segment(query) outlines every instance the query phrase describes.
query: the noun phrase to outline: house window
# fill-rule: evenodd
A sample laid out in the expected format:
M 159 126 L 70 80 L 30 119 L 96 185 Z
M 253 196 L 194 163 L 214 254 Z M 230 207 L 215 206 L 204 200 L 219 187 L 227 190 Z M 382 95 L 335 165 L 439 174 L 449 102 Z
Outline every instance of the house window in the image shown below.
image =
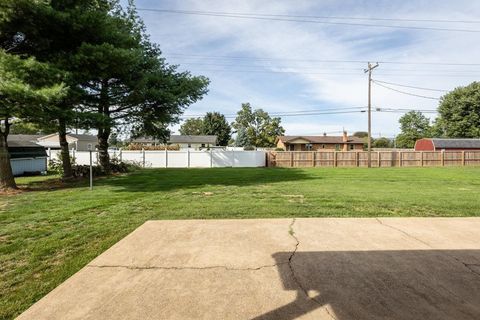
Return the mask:
M 202 148 L 205 148 L 205 144 L 203 142 L 201 145 Z
M 335 146 L 335 150 L 338 151 L 340 150 L 340 144 L 336 144 Z
M 305 148 L 307 151 L 311 151 L 312 149 L 312 144 L 311 143 L 307 143 L 305 146 Z
M 350 150 L 354 150 L 355 148 L 354 144 L 350 144 L 349 147 Z
M 90 142 L 88 145 L 87 143 L 87 150 L 93 150 L 92 145 Z
M 321 148 L 322 146 L 322 149 L 324 149 L 326 148 L 325 144 L 322 144 Z

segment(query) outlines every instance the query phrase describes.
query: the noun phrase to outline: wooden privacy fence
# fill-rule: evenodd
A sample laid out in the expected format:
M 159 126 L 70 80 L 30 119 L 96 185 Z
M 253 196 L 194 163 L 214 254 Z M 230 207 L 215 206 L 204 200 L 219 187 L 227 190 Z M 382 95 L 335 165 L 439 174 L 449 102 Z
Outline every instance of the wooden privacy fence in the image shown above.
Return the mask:
M 480 151 L 376 151 L 372 151 L 371 156 L 371 161 L 372 167 L 400 167 L 465 166 L 471 166 L 480 165 Z M 272 151 L 267 154 L 267 165 L 273 167 L 368 167 L 368 152 L 364 151 L 351 152 L 329 151 L 294 151 L 278 152 Z

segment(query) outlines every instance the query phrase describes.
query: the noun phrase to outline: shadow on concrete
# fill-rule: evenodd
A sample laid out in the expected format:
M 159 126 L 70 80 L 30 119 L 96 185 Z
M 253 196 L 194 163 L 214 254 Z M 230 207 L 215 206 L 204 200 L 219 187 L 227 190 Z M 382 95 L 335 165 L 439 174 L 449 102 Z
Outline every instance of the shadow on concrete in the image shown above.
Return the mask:
M 480 250 L 408 250 L 404 251 L 342 251 L 320 252 L 297 252 L 292 256 L 292 252 L 282 252 L 272 255 L 278 263 L 290 259 L 290 264 L 279 264 L 278 269 L 285 290 L 296 290 L 297 300 L 253 319 L 294 319 L 316 309 L 326 307 L 332 319 L 341 320 L 410 319 L 452 319 L 456 320 L 471 319 L 480 319 Z
M 145 169 L 123 176 L 95 181 L 95 186 L 106 185 L 114 187 L 116 191 L 141 192 L 147 192 L 168 191 L 183 188 L 194 188 L 208 185 L 219 186 L 248 186 L 301 180 L 322 179 L 318 177 L 313 177 L 301 170 L 293 169 L 267 168 L 201 168 L 178 169 L 170 168 L 168 169 Z

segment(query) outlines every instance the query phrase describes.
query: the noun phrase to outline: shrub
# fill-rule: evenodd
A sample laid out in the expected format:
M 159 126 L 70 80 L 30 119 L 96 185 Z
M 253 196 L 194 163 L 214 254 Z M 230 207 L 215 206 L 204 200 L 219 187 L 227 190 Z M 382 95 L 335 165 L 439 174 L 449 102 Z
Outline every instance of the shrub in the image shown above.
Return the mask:
M 54 173 L 61 175 L 63 175 L 63 171 L 62 156 L 61 152 L 59 152 L 55 155 L 57 156 L 54 158 L 49 159 L 48 164 L 48 170 Z M 76 162 L 76 159 L 74 157 L 70 157 L 71 162 L 72 166 L 74 166 Z
M 282 148 L 275 148 L 274 151 L 286 151 Z
M 255 150 L 255 147 L 253 146 L 245 146 L 244 149 L 246 151 L 251 151 Z

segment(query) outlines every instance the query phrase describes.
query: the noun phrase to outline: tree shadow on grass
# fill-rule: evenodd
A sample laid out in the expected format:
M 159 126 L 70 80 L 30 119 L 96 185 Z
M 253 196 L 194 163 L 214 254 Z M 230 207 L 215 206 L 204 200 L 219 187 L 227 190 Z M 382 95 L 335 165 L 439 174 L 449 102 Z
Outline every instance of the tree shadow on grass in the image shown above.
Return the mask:
M 428 320 L 454 319 L 458 320 L 469 319 L 480 319 L 480 250 L 414 250 L 388 251 L 347 251 L 297 252 L 292 256 L 292 252 L 281 252 L 273 254 L 278 266 L 278 270 L 284 289 L 297 291 L 297 299 L 288 304 L 254 318 L 256 320 L 276 319 L 281 320 L 294 319 L 320 308 L 326 308 L 332 319 L 341 320 L 374 320 L 378 319 L 403 320 L 417 319 Z
M 182 189 L 195 188 L 203 186 L 247 186 L 313 179 L 320 179 L 320 177 L 315 177 L 301 170 L 295 169 L 265 168 L 204 168 L 172 169 L 148 169 L 140 170 L 130 174 L 107 179 L 103 179 L 95 182 L 95 186 L 108 186 L 113 187 L 115 191 L 140 192 L 146 192 L 169 191 L 177 189 Z

